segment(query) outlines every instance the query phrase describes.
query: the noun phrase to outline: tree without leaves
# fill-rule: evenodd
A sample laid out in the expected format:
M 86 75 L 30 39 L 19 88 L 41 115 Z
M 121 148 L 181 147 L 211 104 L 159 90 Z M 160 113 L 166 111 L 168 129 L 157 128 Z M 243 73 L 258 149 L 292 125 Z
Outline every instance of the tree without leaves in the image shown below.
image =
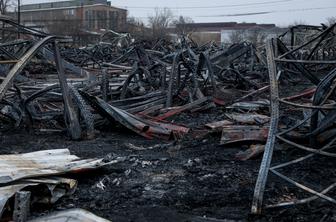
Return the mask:
M 327 20 L 327 24 L 330 26 L 336 23 L 336 16 L 332 16 L 334 17 L 328 17 Z
M 139 19 L 134 18 L 136 17 L 128 17 L 127 19 L 127 23 L 130 24 L 137 26 L 144 26 L 144 23 Z
M 264 30 L 257 28 L 255 29 L 249 30 L 246 37 L 247 41 L 251 42 L 255 47 L 258 47 L 264 44 L 267 38 L 267 34 Z
M 302 20 L 298 20 L 296 21 L 295 21 L 287 27 L 290 27 L 288 28 L 301 25 L 306 25 L 308 24 L 304 21 Z
M 7 14 L 11 8 L 15 7 L 16 5 L 14 1 L 15 0 L 0 0 L 0 15 L 7 15 Z M 5 30 L 2 30 L 1 35 L 2 37 L 0 38 L 4 39 L 5 32 L 3 31 Z M 2 23 L 2 27 L 6 26 L 4 25 L 6 24 Z
M 147 30 L 149 30 L 142 21 L 133 17 L 128 17 L 125 32 L 130 33 L 136 39 L 143 40 L 148 39 L 151 37 L 151 33 Z
M 8 11 L 10 7 L 14 6 L 14 1 L 12 0 L 0 0 L 0 15 L 5 15 Z
M 171 10 L 167 8 L 161 9 L 156 8 L 155 11 L 154 15 L 148 17 L 150 27 L 152 30 L 153 38 L 155 39 L 166 38 L 168 33 L 168 28 L 171 23 L 173 18 L 173 14 Z
M 172 24 L 175 25 L 177 34 L 184 35 L 188 34 L 192 32 L 193 32 L 193 28 L 188 25 L 189 24 L 194 23 L 194 21 L 189 17 L 179 16 L 179 18 L 173 21 Z

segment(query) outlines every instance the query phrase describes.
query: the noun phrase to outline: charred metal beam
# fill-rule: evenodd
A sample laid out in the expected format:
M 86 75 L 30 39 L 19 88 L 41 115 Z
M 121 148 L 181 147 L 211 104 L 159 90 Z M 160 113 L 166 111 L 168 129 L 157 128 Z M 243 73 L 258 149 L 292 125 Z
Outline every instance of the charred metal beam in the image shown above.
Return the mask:
M 277 75 L 277 69 L 275 61 L 275 53 L 277 45 L 277 42 L 272 39 L 267 41 L 266 45 L 268 66 L 269 77 L 271 90 L 270 89 L 271 107 L 270 109 L 271 113 L 271 119 L 269 128 L 268 139 L 266 144 L 264 153 L 259 172 L 255 187 L 253 199 L 251 212 L 254 214 L 260 214 L 262 209 L 263 198 L 268 175 L 272 159 L 273 152 L 275 143 L 277 130 L 279 121 L 279 97 Z
M 63 64 L 61 59 L 59 50 L 58 45 L 56 41 L 53 43 L 54 49 L 56 67 L 58 74 L 58 75 L 64 103 L 64 108 L 65 122 L 68 128 L 68 131 L 72 139 L 80 139 L 81 135 L 81 130 L 79 122 L 78 117 L 74 109 L 74 107 L 70 97 L 69 90 L 65 76 Z

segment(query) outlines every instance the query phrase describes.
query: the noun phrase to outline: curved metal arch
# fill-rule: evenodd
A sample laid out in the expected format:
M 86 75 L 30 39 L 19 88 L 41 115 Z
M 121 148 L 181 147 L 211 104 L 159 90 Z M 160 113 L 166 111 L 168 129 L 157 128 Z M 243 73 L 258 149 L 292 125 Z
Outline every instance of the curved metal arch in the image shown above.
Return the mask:
M 26 53 L 13 67 L 9 72 L 6 77 L 3 81 L 0 86 L 0 100 L 4 99 L 5 94 L 10 86 L 10 84 L 16 75 L 21 72 L 34 55 L 36 55 L 40 49 L 48 43 L 57 39 L 56 38 L 55 36 L 49 36 L 42 39 L 36 43 L 33 47 L 29 49 Z
M 271 95 L 271 114 L 272 118 L 271 119 L 268 138 L 267 142 L 265 146 L 265 150 L 261 164 L 255 188 L 252 205 L 252 209 L 251 210 L 253 214 L 260 214 L 262 209 L 262 205 L 264 192 L 271 163 L 274 147 L 276 139 L 276 134 L 279 122 L 279 93 L 277 79 L 277 69 L 276 64 L 274 60 L 274 54 L 275 50 L 274 47 L 278 45 L 273 45 L 274 42 L 272 38 L 266 43 L 267 51 L 267 56 L 269 75 L 270 83 L 271 91 L 270 89 Z

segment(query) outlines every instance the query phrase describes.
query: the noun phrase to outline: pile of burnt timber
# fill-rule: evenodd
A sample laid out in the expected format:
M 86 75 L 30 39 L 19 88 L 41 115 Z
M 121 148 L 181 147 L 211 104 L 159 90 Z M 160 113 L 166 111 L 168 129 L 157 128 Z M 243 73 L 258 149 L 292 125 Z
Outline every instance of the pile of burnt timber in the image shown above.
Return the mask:
M 311 196 L 280 203 L 274 202 L 285 199 L 273 197 L 265 208 L 302 204 L 321 198 L 336 203 L 327 193 L 335 187 L 335 182 L 323 189 L 312 188 L 291 176 L 285 176 L 280 169 L 306 161 L 315 156 L 336 157 L 331 149 L 335 147 L 335 109 L 336 45 L 335 26 L 295 26 L 278 38 L 269 40 L 264 47 L 256 47 L 247 41 L 225 48 L 212 43 L 198 45 L 187 37 L 181 37 L 179 42 L 169 42 L 161 40 L 154 43 L 134 41 L 130 35 L 107 31 L 101 37 L 101 42 L 85 47 L 77 47 L 66 37 L 54 36 L 19 25 L 5 17 L 0 17 L 2 36 L 0 47 L 0 73 L 1 77 L 0 92 L 0 130 L 4 133 L 10 130 L 24 128 L 31 133 L 61 133 L 74 140 L 94 139 L 101 131 L 122 129 L 149 139 L 173 140 L 177 143 L 186 139 L 205 137 L 209 134 L 221 135 L 218 141 L 222 146 L 246 144 L 250 147 L 247 151 L 237 153 L 236 159 L 245 160 L 264 154 L 255 190 L 252 212 L 259 214 L 263 208 L 263 196 L 267 183 L 268 173 L 271 172 L 293 185 L 308 192 Z M 224 114 L 222 119 L 204 124 L 195 123 L 195 127 L 176 123 L 173 118 L 188 113 L 205 113 L 209 110 L 217 110 Z M 300 149 L 311 154 L 271 167 L 273 151 L 287 146 Z

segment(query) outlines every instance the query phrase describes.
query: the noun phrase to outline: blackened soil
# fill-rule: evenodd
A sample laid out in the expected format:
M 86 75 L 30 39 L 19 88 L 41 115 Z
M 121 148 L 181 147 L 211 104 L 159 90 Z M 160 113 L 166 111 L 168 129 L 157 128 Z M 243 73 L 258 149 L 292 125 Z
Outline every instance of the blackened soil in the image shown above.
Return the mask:
M 239 161 L 234 158 L 236 153 L 246 149 L 245 145 L 238 144 L 233 147 L 224 147 L 219 145 L 220 135 L 212 134 L 199 139 L 186 139 L 176 144 L 158 140 L 147 140 L 126 130 L 118 132 L 99 132 L 95 140 L 71 141 L 62 134 L 50 134 L 38 135 L 34 133 L 23 131 L 2 133 L 0 154 L 29 152 L 50 149 L 69 148 L 71 152 L 83 158 L 94 157 L 103 157 L 107 155 L 125 157 L 125 161 L 108 167 L 104 169 L 81 175 L 65 175 L 68 177 L 78 179 L 79 183 L 76 193 L 72 196 L 63 198 L 50 208 L 33 208 L 32 217 L 43 215 L 48 213 L 71 208 L 83 208 L 114 222 L 133 221 L 218 221 L 212 218 L 239 221 L 336 221 L 336 211 L 334 207 L 326 202 L 316 201 L 307 205 L 269 210 L 264 211 L 262 216 L 256 217 L 249 215 L 255 183 L 260 165 L 261 157 L 246 161 Z M 299 166 L 295 169 L 290 169 L 289 173 L 296 173 L 301 181 L 309 181 L 309 185 L 322 189 L 324 185 L 321 181 L 326 179 L 335 178 L 335 162 L 331 159 L 316 159 L 306 165 Z M 302 194 L 288 184 L 270 176 L 265 196 L 268 201 L 272 201 L 280 199 L 301 197 Z M 290 150 L 275 151 L 274 162 L 285 161 L 299 154 Z M 196 120 L 189 116 L 189 123 L 194 124 Z M 144 149 L 136 150 L 128 143 Z M 303 175 L 298 171 L 303 170 Z

